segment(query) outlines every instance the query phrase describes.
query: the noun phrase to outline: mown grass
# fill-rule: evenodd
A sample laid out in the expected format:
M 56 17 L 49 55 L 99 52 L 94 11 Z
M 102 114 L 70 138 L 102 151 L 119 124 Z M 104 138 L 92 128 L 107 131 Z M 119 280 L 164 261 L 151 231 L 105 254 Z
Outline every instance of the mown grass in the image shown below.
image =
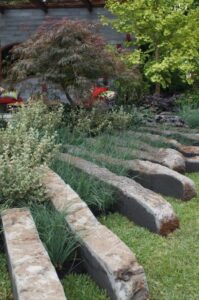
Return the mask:
M 122 240 L 129 246 L 136 255 L 139 262 L 144 268 L 146 273 L 152 300 L 199 300 L 199 212 L 199 196 L 189 202 L 181 202 L 171 198 L 167 198 L 174 208 L 180 219 L 181 228 L 165 238 L 157 235 L 135 225 L 126 218 L 117 213 L 101 217 L 100 221 L 114 232 Z M 191 174 L 189 177 L 195 181 L 199 194 L 199 174 Z
M 89 276 L 85 274 L 78 275 L 76 274 L 71 274 L 67 276 L 66 276 L 62 282 L 65 292 L 67 299 L 72 300 L 107 300 L 109 299 L 105 291 L 99 288 Z

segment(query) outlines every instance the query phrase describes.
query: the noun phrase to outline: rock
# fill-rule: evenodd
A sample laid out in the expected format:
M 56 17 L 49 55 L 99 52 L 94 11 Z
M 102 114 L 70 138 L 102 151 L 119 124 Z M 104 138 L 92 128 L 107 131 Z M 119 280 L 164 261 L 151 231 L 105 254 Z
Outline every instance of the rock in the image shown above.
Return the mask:
M 146 151 L 140 150 L 134 150 L 126 147 L 122 147 L 118 146 L 118 151 L 123 152 L 129 155 L 132 155 L 133 158 L 137 158 L 159 164 L 167 167 L 175 171 L 180 173 L 184 173 L 185 171 L 185 162 L 184 158 L 181 153 L 173 149 L 167 148 L 157 148 L 151 147 L 151 151 L 147 151 L 150 149 L 147 147 L 145 147 Z
M 151 140 L 151 136 L 153 136 L 152 134 L 150 135 L 137 132 L 128 131 L 129 139 L 132 136 L 134 140 L 136 136 L 136 138 L 135 143 L 137 147 L 137 150 L 136 148 L 124 147 L 124 143 L 123 139 L 116 137 L 114 137 L 114 142 L 117 146 L 118 145 L 116 149 L 120 152 L 121 152 L 133 159 L 138 159 L 145 160 L 160 164 L 180 173 L 184 173 L 185 171 L 185 160 L 182 154 L 178 151 L 174 149 L 166 148 L 157 148 L 150 145 L 141 141 L 140 140 L 148 140 Z M 91 145 L 95 144 L 95 140 L 91 138 L 90 138 L 86 141 Z M 158 137 L 158 139 L 154 141 L 160 141 Z M 139 140 L 136 139 L 139 138 Z
M 102 154 L 97 154 L 75 146 L 67 145 L 67 149 L 69 153 L 78 155 L 83 153 L 84 154 L 88 154 L 99 161 L 107 162 L 109 164 L 115 165 L 119 165 L 127 170 L 128 176 L 132 178 L 143 186 L 158 193 L 177 198 L 184 200 L 189 200 L 196 196 L 196 190 L 195 185 L 193 181 L 187 177 L 180 174 L 166 167 L 148 161 L 138 160 L 125 160 L 113 158 L 109 156 Z
M 63 89 L 60 85 L 53 83 L 49 81 L 45 81 L 41 78 L 37 77 L 31 77 L 24 80 L 18 82 L 12 85 L 14 89 L 18 91 L 20 95 L 21 98 L 25 101 L 29 99 L 29 98 L 33 96 L 42 95 L 40 94 L 46 95 L 46 99 L 47 97 L 49 101 L 56 101 L 69 104 L 69 102 Z
M 80 239 L 82 256 L 86 265 L 88 272 L 101 287 L 107 289 L 110 298 L 114 300 L 145 300 L 149 299 L 149 293 L 145 274 L 142 266 L 139 265 L 134 254 L 129 249 L 120 239 L 104 226 L 99 223 L 85 203 L 58 175 L 46 167 L 43 171 L 43 183 L 46 188 L 47 193 L 56 209 L 65 214 L 65 218 L 68 225 L 71 229 Z M 94 294 L 92 298 L 96 298 Z
M 180 145 L 182 146 L 178 146 L 178 150 L 186 157 L 190 157 L 199 156 L 199 147 L 197 146 L 188 146 Z
M 166 144 L 171 147 L 175 149 L 182 154 L 187 157 L 199 156 L 199 147 L 197 146 L 189 146 L 183 145 L 177 141 L 177 140 L 164 137 L 160 135 L 148 133 L 145 132 L 143 135 L 143 133 L 133 132 L 128 132 L 130 135 L 138 137 L 141 139 L 147 140 L 151 142 L 158 142 Z
M 199 156 L 195 156 L 195 157 L 186 158 L 186 172 L 199 172 Z
M 143 102 L 143 106 L 146 108 L 147 108 L 154 112 L 170 111 L 174 111 L 175 109 L 177 96 L 169 97 L 163 97 L 155 95 L 148 95 L 150 96 L 146 96 Z
M 4 233 L 6 248 L 8 257 L 9 267 L 13 288 L 13 293 L 14 299 L 21 300 L 66 300 L 63 288 L 59 280 L 55 270 L 43 245 L 39 238 L 35 225 L 29 210 L 24 208 L 18 209 L 8 209 L 2 213 L 2 221 Z
M 190 141 L 196 145 L 199 145 L 199 134 L 197 133 L 191 133 L 185 132 L 174 130 L 163 130 L 156 128 L 147 128 L 143 127 L 145 128 L 140 128 L 145 131 L 150 131 L 152 133 L 158 134 L 162 136 L 162 135 L 167 137 L 172 136 L 176 136 L 180 138 L 184 138 Z
M 115 189 L 115 193 L 117 200 L 117 209 L 135 223 L 139 225 L 147 228 L 153 232 L 158 233 L 162 235 L 166 235 L 173 231 L 179 227 L 179 221 L 170 204 L 159 195 L 149 190 L 144 188 L 133 180 L 123 176 L 119 176 L 111 172 L 107 168 L 102 168 L 93 163 L 87 161 L 83 159 L 67 154 L 63 153 L 59 155 L 59 160 L 65 161 L 86 173 L 111 186 Z
M 162 124 L 166 126 L 181 127 L 187 127 L 183 119 L 180 117 L 174 114 L 166 112 L 161 112 L 163 113 L 156 114 L 153 116 L 144 116 L 142 120 L 142 124 L 146 126 L 149 126 L 154 127 L 160 124 Z

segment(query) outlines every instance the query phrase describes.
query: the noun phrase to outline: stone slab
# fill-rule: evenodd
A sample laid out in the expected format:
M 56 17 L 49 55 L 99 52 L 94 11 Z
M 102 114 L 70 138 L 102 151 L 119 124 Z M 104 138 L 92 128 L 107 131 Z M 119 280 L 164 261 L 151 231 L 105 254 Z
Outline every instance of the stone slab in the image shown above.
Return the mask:
M 187 157 L 186 160 L 186 172 L 190 173 L 193 172 L 199 172 L 199 156 L 194 156 L 196 157 Z
M 145 300 L 149 299 L 149 293 L 145 274 L 142 266 L 139 265 L 134 254 L 130 250 L 119 238 L 104 226 L 99 223 L 85 203 L 58 175 L 48 168 L 43 168 L 43 183 L 46 188 L 47 193 L 56 209 L 61 212 L 66 214 L 65 218 L 68 225 L 71 229 L 79 238 L 81 245 L 82 256 L 84 259 L 87 269 L 89 273 L 99 285 L 107 290 L 109 295 L 112 300 Z M 94 300 L 95 295 L 93 295 Z
M 177 130 L 162 130 L 157 128 L 151 127 L 142 127 L 141 129 L 145 131 L 150 131 L 152 133 L 158 134 L 162 136 L 162 135 L 167 137 L 171 136 L 175 136 L 180 138 L 184 138 L 192 142 L 193 144 L 198 145 L 199 145 L 199 134 L 197 133 L 192 133 L 184 132 Z
M 88 151 L 79 147 L 74 146 L 70 145 L 66 145 L 67 151 L 71 154 L 79 155 L 84 154 L 89 155 L 99 161 L 105 162 L 112 165 L 118 165 L 126 169 L 129 177 L 133 178 L 137 182 L 138 182 L 143 186 L 153 191 L 164 195 L 173 197 L 178 198 L 184 200 L 189 200 L 196 196 L 196 190 L 195 185 L 193 181 L 187 177 L 159 164 L 153 163 L 149 161 L 137 160 L 139 159 L 131 160 L 125 160 L 114 158 L 106 155 Z
M 123 176 L 119 176 L 109 171 L 108 169 L 100 167 L 95 164 L 80 158 L 67 154 L 63 153 L 59 155 L 59 160 L 65 161 L 86 173 L 111 186 L 115 189 L 115 195 L 117 199 L 117 209 L 131 220 L 137 224 L 146 228 L 153 232 L 163 235 L 167 235 L 174 230 L 179 227 L 179 221 L 171 205 L 161 196 L 157 194 L 150 190 L 144 188 L 139 184 L 133 180 Z
M 166 144 L 170 147 L 176 150 L 182 154 L 187 157 L 199 156 L 199 146 L 189 146 L 183 145 L 176 140 L 174 139 L 167 138 L 163 136 L 155 134 L 149 133 L 144 133 L 133 132 L 129 132 L 130 134 L 135 136 L 138 137 L 143 138 L 146 140 L 156 142 L 161 142 Z
M 2 221 L 9 266 L 13 289 L 13 295 L 15 300 L 67 300 L 62 286 L 59 280 L 56 272 L 44 247 L 40 239 L 33 220 L 29 210 L 24 208 L 19 209 L 11 209 L 7 210 L 2 213 Z
M 184 156 L 180 152 L 175 149 L 167 148 L 157 148 L 148 144 L 145 142 L 143 142 L 141 138 L 143 138 L 147 140 L 151 140 L 151 136 L 154 136 L 151 134 L 144 134 L 144 135 L 138 132 L 134 132 L 130 131 L 127 133 L 134 138 L 140 138 L 140 140 L 135 139 L 135 143 L 137 148 L 132 148 L 128 146 L 129 145 L 125 146 L 124 145 L 123 139 L 122 139 L 118 137 L 114 137 L 114 141 L 117 146 L 118 152 L 122 152 L 125 153 L 133 159 L 137 158 L 138 159 L 150 161 L 154 163 L 160 164 L 180 173 L 185 173 L 185 161 Z M 89 143 L 94 143 L 94 140 L 89 139 Z M 159 136 L 154 140 L 160 142 Z
M 150 148 L 146 147 L 145 146 L 146 151 L 140 150 L 136 150 L 125 147 L 118 146 L 117 149 L 121 152 L 127 153 L 128 155 L 132 155 L 133 158 L 138 158 L 138 159 L 150 161 L 164 166 L 170 168 L 170 169 L 180 173 L 184 173 L 185 171 L 185 160 L 182 154 L 175 150 L 176 149 L 164 148 L 157 148 L 153 147 L 153 152 L 151 147 L 150 145 L 151 151 L 147 151 Z

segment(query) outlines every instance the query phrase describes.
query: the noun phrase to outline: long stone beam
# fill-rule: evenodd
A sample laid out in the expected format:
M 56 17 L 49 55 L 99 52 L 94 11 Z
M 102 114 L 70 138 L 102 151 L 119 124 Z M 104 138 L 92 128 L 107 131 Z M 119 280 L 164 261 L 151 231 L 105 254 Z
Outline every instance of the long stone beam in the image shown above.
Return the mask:
M 45 299 L 52 300 L 66 300 L 63 288 L 59 280 L 56 272 L 44 247 L 40 239 L 30 212 L 28 209 L 20 208 L 22 209 L 11 209 L 7 210 L 2 213 L 2 221 L 6 247 L 8 259 L 10 275 L 11 277 L 13 289 L 13 295 L 15 300 L 41 300 Z
M 146 133 L 132 132 L 129 131 L 128 133 L 133 136 L 135 136 L 138 138 L 143 138 L 146 140 L 154 142 L 161 142 L 166 144 L 170 147 L 175 149 L 187 157 L 199 156 L 199 147 L 197 146 L 189 146 L 183 145 L 177 141 L 177 140 L 164 137 L 160 135 L 150 133 Z
M 119 146 L 117 147 L 118 151 L 123 152 L 127 154 L 132 156 L 133 159 L 135 157 L 144 160 L 150 161 L 164 166 L 170 168 L 170 169 L 180 173 L 185 173 L 185 160 L 181 153 L 180 153 L 174 149 L 166 148 L 154 148 L 154 151 L 147 151 L 147 147 L 146 149 L 145 147 L 146 151 L 142 150 L 134 150 L 127 147 L 123 147 Z
M 99 161 L 102 161 L 112 165 L 118 165 L 126 169 L 129 177 L 133 178 L 134 180 L 138 182 L 145 187 L 155 192 L 160 193 L 164 195 L 173 197 L 178 198 L 184 200 L 189 200 L 196 196 L 196 190 L 194 182 L 186 176 L 179 174 L 179 173 L 161 165 L 147 161 L 139 160 L 138 159 L 132 160 L 125 160 L 113 158 L 109 156 L 103 154 L 99 154 L 92 152 L 86 150 L 75 146 L 66 145 L 67 151 L 71 154 L 79 155 L 81 153 L 88 155 L 88 154 Z
M 146 132 L 147 131 L 157 134 L 167 136 L 167 137 L 172 136 L 176 136 L 182 138 L 184 138 L 188 140 L 197 145 L 199 145 L 199 134 L 197 133 L 191 133 L 183 132 L 175 130 L 162 130 L 158 128 L 150 127 L 143 127 L 139 128 Z
M 133 149 L 127 146 L 125 147 L 122 139 L 117 137 L 114 137 L 114 142 L 116 146 L 117 151 L 126 154 L 131 158 L 134 159 L 138 159 L 150 161 L 167 167 L 171 169 L 180 173 L 185 173 L 185 160 L 183 155 L 178 151 L 174 149 L 166 148 L 157 148 L 150 145 L 141 141 L 135 141 L 136 145 L 139 149 Z M 140 133 L 129 132 L 130 135 L 135 135 L 139 138 L 141 137 Z M 95 141 L 94 139 L 89 138 L 87 141 L 92 145 L 96 142 Z M 148 135 L 145 136 L 149 139 Z M 159 137 L 158 140 L 159 142 Z
M 79 238 L 81 245 L 81 250 L 88 272 L 98 284 L 98 285 L 107 290 L 111 299 L 116 300 L 145 300 L 149 299 L 149 293 L 145 274 L 142 266 L 139 265 L 134 254 L 130 250 L 119 238 L 104 226 L 99 223 L 85 203 L 58 175 L 48 168 L 43 168 L 43 183 L 46 189 L 47 193 L 56 209 L 60 212 L 65 213 L 65 218 L 68 225 L 71 229 Z
M 147 228 L 151 231 L 162 235 L 166 235 L 173 231 L 179 227 L 179 221 L 176 215 L 173 210 L 172 206 L 161 196 L 149 190 L 144 188 L 133 180 L 123 176 L 119 176 L 109 171 L 108 169 L 99 167 L 95 164 L 85 160 L 78 157 L 75 157 L 69 154 L 63 154 L 58 155 L 60 160 L 65 161 L 86 173 L 111 186 L 115 189 L 115 195 L 117 199 L 117 208 L 120 212 L 139 225 Z
M 196 156 L 192 157 L 187 157 L 186 160 L 186 172 L 190 173 L 193 172 L 199 172 L 199 156 Z

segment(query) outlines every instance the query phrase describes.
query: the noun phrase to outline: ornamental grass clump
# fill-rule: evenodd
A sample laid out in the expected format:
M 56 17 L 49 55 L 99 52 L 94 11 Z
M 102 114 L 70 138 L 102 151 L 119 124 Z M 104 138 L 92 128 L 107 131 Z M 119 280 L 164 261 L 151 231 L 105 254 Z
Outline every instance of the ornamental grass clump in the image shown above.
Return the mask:
M 47 250 L 51 260 L 53 264 L 58 271 L 62 270 L 66 261 L 70 262 L 74 260 L 75 254 L 75 250 L 77 249 L 78 245 L 77 239 L 76 239 L 71 231 L 66 224 L 64 215 L 57 212 L 54 208 L 49 205 L 33 204 L 30 208 L 32 214 L 37 227 L 38 232 L 41 239 L 44 245 Z
M 58 150 L 58 145 L 56 145 L 56 129 L 61 121 L 62 113 L 62 108 L 59 108 L 54 111 L 49 111 L 48 107 L 40 100 L 36 101 L 31 100 L 25 107 L 20 108 L 18 112 L 13 114 L 13 119 L 8 124 L 6 129 L 0 129 L 0 200 L 0 204 L 7 202 L 10 206 L 19 204 L 20 202 L 38 200 L 44 199 L 45 193 L 40 182 L 40 174 L 38 169 L 40 165 L 50 163 Z

